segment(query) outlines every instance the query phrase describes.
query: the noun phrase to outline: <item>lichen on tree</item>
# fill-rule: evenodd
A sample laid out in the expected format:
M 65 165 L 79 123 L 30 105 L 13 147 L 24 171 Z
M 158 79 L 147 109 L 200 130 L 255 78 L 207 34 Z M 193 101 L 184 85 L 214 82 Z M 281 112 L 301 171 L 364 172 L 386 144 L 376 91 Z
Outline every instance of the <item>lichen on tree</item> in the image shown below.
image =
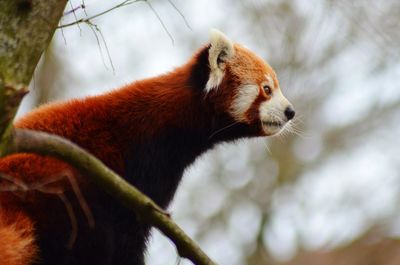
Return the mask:
M 64 9 L 67 2 L 66 0 L 6 0 L 0 2 L 0 156 L 5 153 L 7 147 L 13 120 L 20 103 L 23 97 L 28 91 L 28 86 L 41 55 L 49 43 L 55 31 Z

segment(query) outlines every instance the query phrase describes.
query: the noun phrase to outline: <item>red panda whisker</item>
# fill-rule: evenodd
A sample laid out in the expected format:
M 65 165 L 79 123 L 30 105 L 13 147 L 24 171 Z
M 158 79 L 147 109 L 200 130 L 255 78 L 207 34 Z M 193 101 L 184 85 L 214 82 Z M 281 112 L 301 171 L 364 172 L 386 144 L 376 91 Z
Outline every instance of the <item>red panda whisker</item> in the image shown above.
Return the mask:
M 234 122 L 220 129 L 219 129 L 211 134 L 208 139 L 210 140 L 213 137 L 219 133 L 241 122 L 237 121 L 235 122 Z
M 291 121 L 298 123 L 296 124 L 303 124 L 304 122 L 303 116 L 304 118 L 304 116 L 300 114 L 296 114 L 295 118 Z
M 288 132 L 294 134 L 303 138 L 309 138 L 310 136 L 305 133 L 305 132 L 296 126 L 298 126 L 293 120 L 289 122 L 286 129 L 287 129 Z
M 272 155 L 272 153 L 268 145 L 267 141 L 263 139 L 262 141 L 267 150 L 270 155 Z

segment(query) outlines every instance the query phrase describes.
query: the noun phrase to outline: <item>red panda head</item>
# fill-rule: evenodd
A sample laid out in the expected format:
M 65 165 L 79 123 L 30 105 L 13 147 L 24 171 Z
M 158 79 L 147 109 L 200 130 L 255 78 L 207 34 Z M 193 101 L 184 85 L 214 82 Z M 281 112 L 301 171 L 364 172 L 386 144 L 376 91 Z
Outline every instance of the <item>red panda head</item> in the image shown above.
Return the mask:
M 255 128 L 258 135 L 273 135 L 279 133 L 285 126 L 295 115 L 293 108 L 289 101 L 283 96 L 275 73 L 271 66 L 255 54 L 246 48 L 229 40 L 224 34 L 216 30 L 211 30 L 210 44 L 207 48 L 209 70 L 208 79 L 205 85 L 205 92 L 209 98 L 218 104 L 221 110 L 229 114 L 236 122 L 246 124 Z

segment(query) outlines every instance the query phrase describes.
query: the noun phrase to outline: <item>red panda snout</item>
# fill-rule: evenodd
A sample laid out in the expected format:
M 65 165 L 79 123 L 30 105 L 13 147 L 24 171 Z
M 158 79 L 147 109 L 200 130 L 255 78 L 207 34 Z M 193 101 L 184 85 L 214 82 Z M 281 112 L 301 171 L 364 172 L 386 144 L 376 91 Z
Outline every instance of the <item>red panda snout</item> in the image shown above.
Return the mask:
M 291 104 L 283 95 L 279 88 L 271 93 L 270 99 L 260 104 L 259 113 L 260 111 L 260 120 L 262 124 L 262 129 L 266 135 L 273 135 L 281 132 L 289 122 L 294 118 L 295 112 Z
M 282 131 L 285 126 L 294 116 L 295 112 L 290 102 L 284 97 L 279 88 L 274 89 L 268 96 L 263 92 L 262 87 L 255 84 L 247 84 L 239 87 L 231 104 L 229 112 L 236 121 L 248 124 L 251 126 L 260 126 L 261 130 L 259 135 L 273 135 Z

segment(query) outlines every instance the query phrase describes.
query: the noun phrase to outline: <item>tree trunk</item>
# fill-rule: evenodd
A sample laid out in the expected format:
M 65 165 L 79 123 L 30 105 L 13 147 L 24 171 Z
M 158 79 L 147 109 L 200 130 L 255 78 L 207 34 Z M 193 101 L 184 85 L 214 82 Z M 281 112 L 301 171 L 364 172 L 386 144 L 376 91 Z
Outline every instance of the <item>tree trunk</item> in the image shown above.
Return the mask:
M 0 3 L 0 157 L 5 153 L 9 140 L 13 120 L 17 110 L 23 97 L 28 91 L 28 86 L 33 74 L 35 68 L 41 55 L 50 42 L 59 21 L 63 13 L 67 0 L 2 0 Z

